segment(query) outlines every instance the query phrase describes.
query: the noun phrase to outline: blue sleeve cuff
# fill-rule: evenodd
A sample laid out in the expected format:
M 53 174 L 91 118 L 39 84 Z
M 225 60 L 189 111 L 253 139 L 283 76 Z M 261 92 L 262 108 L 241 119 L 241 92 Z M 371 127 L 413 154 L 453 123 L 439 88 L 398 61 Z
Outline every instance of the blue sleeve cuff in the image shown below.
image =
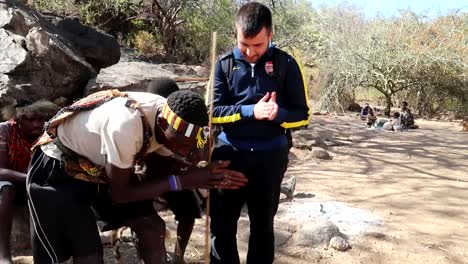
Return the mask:
M 254 106 L 256 105 L 242 105 L 241 108 L 241 118 L 250 119 L 254 118 Z
M 287 110 L 283 108 L 279 108 L 277 115 L 274 120 L 274 121 L 278 123 L 282 123 L 285 122 L 287 115 L 288 111 Z

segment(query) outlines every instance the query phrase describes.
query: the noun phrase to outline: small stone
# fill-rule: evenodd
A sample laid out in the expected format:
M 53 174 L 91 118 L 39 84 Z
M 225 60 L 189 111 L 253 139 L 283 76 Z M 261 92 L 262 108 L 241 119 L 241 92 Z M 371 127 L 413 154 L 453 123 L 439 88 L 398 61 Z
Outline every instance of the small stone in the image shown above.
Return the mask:
M 322 159 L 331 159 L 331 157 L 329 153 L 324 149 L 319 147 L 314 147 L 312 150 L 312 155 L 317 158 Z
M 341 234 L 338 227 L 332 222 L 328 220 L 324 219 L 314 219 L 316 220 L 306 222 L 308 224 L 303 225 L 299 231 L 295 233 L 291 242 L 293 246 L 306 247 L 316 247 L 325 246 L 329 245 L 330 239 Z
M 343 238 L 339 236 L 335 236 L 331 238 L 329 245 L 329 247 L 331 247 L 339 251 L 345 251 L 349 249 L 351 247 L 348 241 Z

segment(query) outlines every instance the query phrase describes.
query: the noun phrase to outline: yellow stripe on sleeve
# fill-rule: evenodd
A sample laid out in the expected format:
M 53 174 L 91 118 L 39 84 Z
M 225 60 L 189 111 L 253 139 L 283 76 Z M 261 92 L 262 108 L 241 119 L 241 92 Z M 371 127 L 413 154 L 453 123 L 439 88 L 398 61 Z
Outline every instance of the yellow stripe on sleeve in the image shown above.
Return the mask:
M 287 129 L 292 128 L 304 126 L 307 126 L 309 123 L 309 119 L 305 120 L 294 122 L 289 123 L 285 122 L 284 121 L 281 125 L 282 127 Z
M 307 114 L 308 116 L 306 120 L 303 120 L 289 123 L 285 122 L 282 123 L 281 126 L 287 129 L 290 128 L 300 127 L 303 126 L 307 126 L 310 122 L 311 117 L 312 109 L 309 103 L 308 91 L 307 86 L 305 81 L 302 67 L 300 63 L 291 55 L 294 59 L 298 65 L 300 72 L 303 84 L 305 97 L 306 102 L 305 102 L 308 107 L 308 111 Z
M 216 124 L 231 123 L 235 122 L 241 119 L 241 117 L 240 113 L 239 113 L 232 115 L 228 116 L 218 117 L 213 117 L 212 122 L 212 123 Z

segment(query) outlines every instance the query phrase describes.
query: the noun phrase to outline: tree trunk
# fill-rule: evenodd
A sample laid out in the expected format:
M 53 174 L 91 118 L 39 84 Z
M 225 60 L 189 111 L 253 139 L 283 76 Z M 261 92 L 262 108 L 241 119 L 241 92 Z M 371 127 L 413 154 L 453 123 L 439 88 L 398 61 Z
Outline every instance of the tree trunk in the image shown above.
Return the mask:
M 386 102 L 386 108 L 384 113 L 386 116 L 390 116 L 390 114 L 392 103 L 392 94 L 385 94 Z

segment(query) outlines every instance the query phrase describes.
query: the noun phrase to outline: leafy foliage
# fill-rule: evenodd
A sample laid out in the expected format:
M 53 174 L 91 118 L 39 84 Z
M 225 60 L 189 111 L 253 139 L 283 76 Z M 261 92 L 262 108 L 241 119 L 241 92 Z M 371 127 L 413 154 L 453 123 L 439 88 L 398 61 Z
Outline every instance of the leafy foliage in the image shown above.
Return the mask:
M 325 83 L 323 91 L 325 105 L 329 107 L 334 106 L 329 99 L 330 94 L 347 92 L 352 94 L 356 87 L 362 87 L 368 89 L 374 89 L 381 93 L 386 102 L 386 109 L 388 114 L 396 96 L 403 94 L 413 98 L 413 105 L 417 105 L 421 114 L 434 114 L 434 109 L 445 110 L 465 111 L 466 106 L 467 64 L 467 44 L 464 36 L 466 29 L 461 25 L 466 24 L 467 16 L 454 14 L 432 20 L 408 11 L 404 11 L 398 16 L 388 18 L 378 17 L 367 21 L 362 11 L 351 6 L 338 6 L 321 10 L 317 24 L 326 46 L 325 51 L 320 60 L 320 68 L 334 74 L 323 75 L 323 78 L 333 78 Z M 447 98 L 447 104 L 441 104 L 441 98 Z M 431 99 L 424 95 L 431 95 Z
M 392 105 L 398 106 L 400 100 L 407 100 L 422 114 L 433 114 L 443 111 L 455 111 L 461 114 L 468 114 L 468 41 L 466 37 L 468 28 L 468 14 L 457 11 L 443 16 L 431 17 L 406 10 L 392 17 L 377 16 L 370 19 L 365 16 L 362 8 L 344 2 L 334 6 L 323 6 L 318 10 L 313 9 L 309 0 L 258 0 L 271 8 L 274 16 L 274 43 L 293 54 L 301 65 L 305 66 L 306 80 L 311 80 L 311 90 L 321 94 L 321 106 L 330 109 L 342 108 L 355 100 L 356 91 L 369 95 L 380 94 L 377 99 L 384 100 L 388 111 Z M 61 14 L 78 16 L 85 23 L 106 31 L 116 36 L 123 45 L 135 48 L 141 53 L 148 56 L 159 55 L 170 61 L 197 63 L 208 62 L 210 54 L 211 32 L 218 31 L 218 54 L 228 51 L 235 45 L 234 30 L 234 15 L 239 6 L 250 1 L 246 0 L 34 0 L 35 8 Z

